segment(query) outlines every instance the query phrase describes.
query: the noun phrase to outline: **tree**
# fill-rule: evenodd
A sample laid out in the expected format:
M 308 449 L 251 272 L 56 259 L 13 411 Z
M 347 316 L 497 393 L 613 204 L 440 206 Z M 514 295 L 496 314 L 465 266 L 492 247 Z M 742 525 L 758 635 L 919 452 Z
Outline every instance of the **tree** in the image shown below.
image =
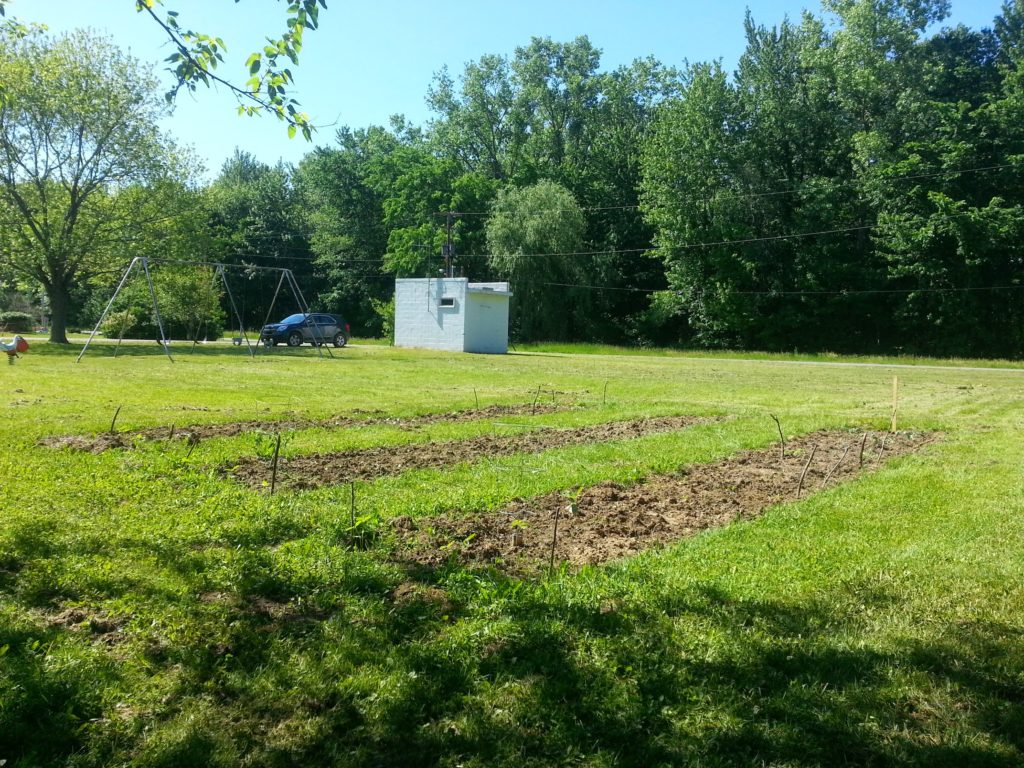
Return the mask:
M 187 178 L 188 168 L 174 157 L 172 147 L 154 127 L 165 109 L 155 93 L 156 81 L 135 62 L 106 40 L 81 32 L 53 39 L 36 32 L 0 34 L 0 80 L 4 85 L 4 97 L 0 105 L 0 178 L 3 248 L 0 257 L 4 266 L 44 287 L 51 315 L 50 341 L 65 343 L 73 289 L 84 284 L 94 273 L 123 258 L 124 246 L 148 213 L 122 192 L 135 185 L 150 186 L 172 174 Z
M 270 113 L 287 124 L 290 138 L 299 131 L 310 141 L 315 128 L 306 113 L 296 110 L 300 103 L 286 94 L 294 81 L 290 67 L 278 63 L 284 59 L 295 66 L 301 51 L 304 31 L 318 29 L 320 8 L 326 8 L 326 0 L 290 0 L 287 6 L 284 34 L 277 38 L 268 37 L 262 50 L 251 53 L 245 64 L 249 77 L 243 88 L 214 73 L 228 47 L 221 37 L 198 32 L 182 26 L 178 10 L 167 10 L 162 17 L 157 12 L 157 6 L 165 6 L 164 0 L 135 0 L 136 12 L 145 14 L 165 32 L 175 50 L 166 60 L 173 65 L 168 69 L 175 77 L 175 85 L 166 95 L 167 103 L 172 103 L 181 87 L 194 92 L 199 84 L 207 86 L 216 83 L 226 86 L 239 101 L 239 114 Z M 0 0 L 0 18 L 4 18 L 9 0 Z M 7 28 L 12 31 L 20 26 L 9 21 Z
M 249 76 L 243 88 L 214 73 L 227 47 L 223 38 L 197 32 L 181 25 L 178 11 L 168 10 L 161 19 L 154 7 L 164 4 L 162 0 L 135 0 L 136 11 L 147 15 L 164 30 L 176 50 L 167 58 L 177 82 L 166 97 L 170 103 L 182 87 L 194 92 L 199 84 L 207 86 L 215 82 L 227 87 L 237 97 L 239 114 L 270 113 L 286 123 L 290 138 L 300 131 L 307 140 L 311 140 L 314 128 L 307 114 L 298 110 L 299 103 L 287 94 L 294 81 L 292 73 L 285 60 L 293 65 L 297 64 L 305 30 L 315 30 L 318 26 L 320 8 L 326 8 L 326 0 L 288 0 L 285 31 L 279 38 L 268 38 L 263 50 L 251 52 L 245 63 Z
M 520 336 L 525 339 L 573 339 L 574 308 L 580 297 L 570 288 L 577 270 L 573 255 L 581 245 L 585 227 L 583 212 L 570 192 L 555 182 L 544 180 L 523 189 L 507 188 L 498 193 L 487 228 L 487 238 L 492 268 L 501 276 L 511 281 L 514 294 L 513 314 Z
M 368 183 L 366 171 L 367 155 L 374 152 L 366 149 L 366 133 L 355 134 L 344 129 L 338 132 L 339 147 L 317 149 L 303 158 L 296 172 L 297 187 L 302 201 L 304 219 L 311 232 L 310 247 L 317 271 L 323 279 L 319 297 L 323 306 L 340 309 L 357 333 L 372 333 L 381 330 L 373 302 L 384 299 L 391 281 L 382 273 L 381 258 L 387 247 L 388 234 L 383 222 L 384 215 L 381 195 Z
M 236 149 L 234 156 L 224 162 L 219 176 L 205 191 L 209 231 L 213 241 L 212 252 L 218 260 L 237 265 L 290 268 L 302 286 L 309 286 L 313 272 L 309 241 L 304 224 L 300 196 L 293 183 L 292 168 L 281 163 L 271 166 L 261 162 L 248 153 Z M 263 324 L 278 281 L 278 274 L 253 270 L 246 273 L 246 281 L 236 287 L 236 299 L 245 322 L 250 326 Z
M 445 69 L 438 75 L 428 93 L 427 103 L 441 117 L 431 125 L 434 139 L 444 154 L 459 161 L 468 171 L 483 173 L 503 181 L 514 179 L 522 172 L 524 164 L 524 148 L 529 135 L 527 131 L 529 107 L 520 89 L 512 82 L 508 60 L 502 56 L 484 55 L 478 62 L 466 64 L 458 90 Z

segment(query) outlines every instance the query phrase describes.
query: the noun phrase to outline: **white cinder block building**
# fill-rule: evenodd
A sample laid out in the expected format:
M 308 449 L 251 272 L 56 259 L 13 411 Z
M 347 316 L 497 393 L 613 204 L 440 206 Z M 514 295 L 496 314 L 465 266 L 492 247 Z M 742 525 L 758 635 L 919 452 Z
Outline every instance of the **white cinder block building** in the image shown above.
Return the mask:
M 418 278 L 396 280 L 395 306 L 395 346 L 469 352 L 504 354 L 508 348 L 509 299 L 512 295 L 507 282 L 471 283 L 465 278 Z

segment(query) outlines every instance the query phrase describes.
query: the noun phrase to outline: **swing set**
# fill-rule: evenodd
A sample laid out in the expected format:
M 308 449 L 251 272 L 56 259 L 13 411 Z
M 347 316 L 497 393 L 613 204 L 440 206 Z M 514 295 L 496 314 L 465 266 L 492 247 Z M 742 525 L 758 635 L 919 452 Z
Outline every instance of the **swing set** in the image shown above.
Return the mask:
M 279 267 L 228 264 L 217 262 L 163 259 L 143 257 L 134 257 L 122 277 L 76 360 L 80 362 L 109 314 L 118 296 L 134 272 L 141 272 L 145 277 L 160 336 L 158 340 L 171 363 L 175 362 L 170 349 L 170 340 L 165 332 L 150 268 L 150 264 L 164 264 L 213 268 L 213 285 L 222 284 L 228 298 L 233 318 L 238 323 L 238 336 L 232 339 L 237 347 L 245 342 L 250 360 L 258 353 L 259 345 L 251 342 L 236 304 L 227 276 L 229 270 L 243 270 L 247 272 L 275 273 L 279 275 L 275 290 L 262 327 L 268 324 L 282 289 L 286 283 L 302 314 L 309 316 L 310 308 L 291 269 Z M 325 350 L 332 359 L 334 355 L 326 344 L 327 339 L 316 339 L 316 347 L 322 359 Z M 126 326 L 122 325 L 114 355 L 116 358 Z M 313 322 L 311 326 L 314 334 L 320 333 L 318 326 Z M 197 333 L 192 345 L 193 352 L 198 342 Z

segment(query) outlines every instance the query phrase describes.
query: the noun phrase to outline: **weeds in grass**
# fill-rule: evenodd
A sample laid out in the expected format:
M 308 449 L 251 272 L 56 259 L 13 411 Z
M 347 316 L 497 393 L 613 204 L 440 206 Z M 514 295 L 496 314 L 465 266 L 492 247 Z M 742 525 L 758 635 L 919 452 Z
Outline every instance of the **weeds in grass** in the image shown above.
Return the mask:
M 88 357 L 76 368 L 68 350 L 40 343 L 40 353 L 16 367 L 0 434 L 0 750 L 9 766 L 329 765 L 491 766 L 598 765 L 824 765 L 1017 766 L 1024 760 L 1024 587 L 1024 496 L 1020 377 L 1017 373 L 901 369 L 900 427 L 944 430 L 947 440 L 926 455 L 902 458 L 872 474 L 770 510 L 765 516 L 613 564 L 527 580 L 449 560 L 428 568 L 396 559 L 393 522 L 455 509 L 467 517 L 520 498 L 664 472 L 776 443 L 774 412 L 790 436 L 822 428 L 851 427 L 849 442 L 891 423 L 891 372 L 860 368 L 801 368 L 708 358 L 516 355 L 490 358 L 355 347 L 337 362 L 299 354 L 247 360 L 203 349 L 172 367 L 154 354 Z M 75 453 L 36 446 L 47 434 L 102 434 L 123 402 L 117 433 L 153 426 L 259 418 L 325 418 L 363 408 L 407 416 L 435 409 L 461 391 L 463 402 L 531 403 L 537 382 L 603 409 L 523 417 L 556 427 L 671 413 L 718 415 L 726 402 L 736 418 L 671 434 L 417 472 L 360 485 L 355 527 L 345 486 L 271 497 L 238 489 L 212 469 L 252 452 L 259 437 L 237 434 L 188 447 L 139 443 L 133 452 Z M 381 425 L 330 432 L 313 428 L 289 433 L 286 455 L 423 441 L 422 435 Z M 466 423 L 430 426 L 434 438 L 456 439 L 496 428 Z

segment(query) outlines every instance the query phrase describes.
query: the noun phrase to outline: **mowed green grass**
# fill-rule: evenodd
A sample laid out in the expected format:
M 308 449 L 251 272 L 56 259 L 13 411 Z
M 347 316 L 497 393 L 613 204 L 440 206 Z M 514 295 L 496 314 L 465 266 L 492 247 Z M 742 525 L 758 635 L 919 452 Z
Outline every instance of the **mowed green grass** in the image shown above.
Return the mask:
M 14 366 L 1 365 L 0 540 L 0 759 L 11 765 L 653 766 L 658 765 L 1021 765 L 1024 755 L 1024 371 L 795 365 L 775 360 L 538 353 L 491 357 L 354 347 L 321 361 L 313 350 L 277 350 L 252 362 L 235 349 L 180 350 L 173 366 L 155 348 L 131 347 L 115 360 L 105 346 L 76 365 L 76 352 L 38 343 Z M 890 419 L 893 373 L 900 379 L 899 426 L 942 431 L 943 441 L 847 484 L 769 510 L 764 516 L 608 566 L 516 579 L 458 565 L 427 571 L 399 559 L 387 520 L 400 515 L 474 514 L 523 497 L 614 479 L 625 482 L 775 442 L 774 413 L 790 435 L 825 427 L 885 427 Z M 403 430 L 385 424 L 340 431 L 313 429 L 283 435 L 283 454 L 341 450 L 678 413 L 729 417 L 673 434 L 510 457 L 357 484 L 357 529 L 352 530 L 349 486 L 268 495 L 223 479 L 220 469 L 239 457 L 268 451 L 269 433 L 203 441 L 191 451 L 180 441 L 94 455 L 40 448 L 42 436 L 105 431 L 119 406 L 117 429 L 380 410 L 399 416 L 532 401 L 539 400 L 577 407 L 559 413 Z

